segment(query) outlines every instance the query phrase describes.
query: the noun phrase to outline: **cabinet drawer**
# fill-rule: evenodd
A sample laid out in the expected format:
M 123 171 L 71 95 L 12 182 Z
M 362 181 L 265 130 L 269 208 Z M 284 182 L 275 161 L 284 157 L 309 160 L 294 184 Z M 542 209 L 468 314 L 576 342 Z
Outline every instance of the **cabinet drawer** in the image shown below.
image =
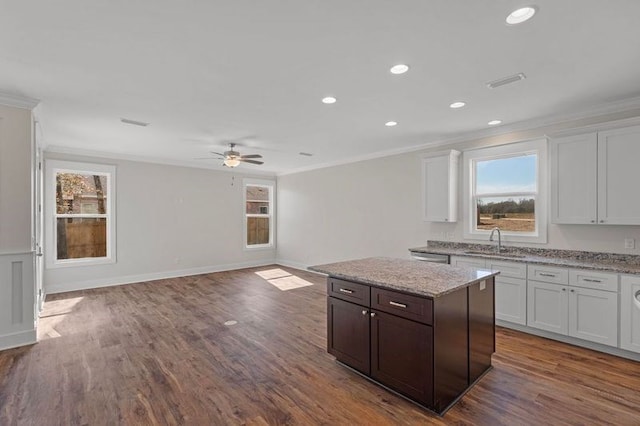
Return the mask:
M 618 274 L 605 273 L 585 270 L 569 270 L 569 284 L 573 286 L 591 289 L 602 290 L 614 292 L 618 292 Z
M 433 324 L 433 301 L 429 299 L 377 288 L 371 288 L 371 308 L 375 309 L 429 325 Z
M 328 294 L 333 297 L 368 307 L 370 306 L 370 287 L 367 285 L 361 284 L 329 277 L 327 280 Z
M 527 274 L 529 280 L 534 280 L 540 282 L 544 282 L 565 285 L 569 282 L 567 269 L 543 265 L 528 265 L 528 270 Z
M 485 268 L 486 260 L 482 258 L 467 257 L 455 256 L 451 256 L 450 261 L 450 265 L 458 267 L 466 267 Z
M 527 275 L 527 266 L 525 263 L 521 263 L 505 261 L 499 261 L 487 259 L 486 264 L 486 269 L 497 270 L 501 271 L 499 277 L 505 277 L 526 279 Z

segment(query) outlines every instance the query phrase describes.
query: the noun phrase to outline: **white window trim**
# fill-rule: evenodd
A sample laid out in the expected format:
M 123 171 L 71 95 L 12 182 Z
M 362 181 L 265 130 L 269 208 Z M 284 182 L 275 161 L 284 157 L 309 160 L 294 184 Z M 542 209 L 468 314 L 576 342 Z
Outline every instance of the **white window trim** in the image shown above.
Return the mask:
M 257 250 L 271 249 L 275 248 L 275 244 L 276 222 L 275 218 L 276 206 L 275 196 L 276 186 L 276 181 L 272 180 L 245 178 L 243 182 L 242 190 L 243 194 L 242 210 L 243 224 L 243 244 L 244 250 L 250 251 Z M 269 214 L 246 214 L 246 204 L 247 200 L 246 195 L 246 190 L 247 186 L 260 186 L 269 188 Z M 269 217 L 269 244 L 247 245 L 247 217 Z
M 504 242 L 522 242 L 543 244 L 547 242 L 548 204 L 548 191 L 547 172 L 548 168 L 547 151 L 547 139 L 541 139 L 467 151 L 463 152 L 463 224 L 464 230 L 463 235 L 464 239 L 488 241 L 490 230 L 474 230 L 475 207 L 472 202 L 474 183 L 474 161 L 504 157 L 509 157 L 519 154 L 535 152 L 537 156 L 537 181 L 536 208 L 536 232 L 530 233 L 517 233 L 502 231 L 502 238 Z
M 116 167 L 111 165 L 55 160 L 46 160 L 45 165 L 46 170 L 45 185 L 46 196 L 45 201 L 45 220 L 48 224 L 45 228 L 46 265 L 47 269 L 111 264 L 116 262 L 116 204 L 115 200 L 116 190 Z M 107 176 L 107 214 L 103 216 L 107 218 L 107 253 L 106 257 L 57 260 L 56 203 L 56 176 L 57 172 L 66 172 L 90 174 L 99 174 Z M 88 215 L 76 214 L 71 217 L 96 217 L 96 215 Z

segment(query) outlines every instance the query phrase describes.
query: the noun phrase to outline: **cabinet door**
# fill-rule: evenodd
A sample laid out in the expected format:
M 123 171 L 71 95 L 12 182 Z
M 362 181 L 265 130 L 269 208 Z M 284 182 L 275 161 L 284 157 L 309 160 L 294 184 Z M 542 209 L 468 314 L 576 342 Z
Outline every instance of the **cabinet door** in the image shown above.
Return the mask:
M 486 268 L 486 260 L 482 258 L 465 257 L 455 256 L 451 256 L 450 260 L 450 264 L 453 266 L 461 267 L 465 267 Z
M 620 328 L 620 348 L 640 353 L 640 277 L 634 276 L 635 277 L 623 276 L 621 282 L 621 305 Z
M 637 174 L 638 160 L 640 156 L 640 126 L 626 128 L 602 132 L 598 133 L 598 211 L 599 223 L 608 224 L 636 225 L 640 224 L 640 199 L 637 195 L 638 184 Z
M 370 335 L 369 312 L 367 308 L 328 296 L 327 300 L 328 320 L 327 324 L 328 352 L 335 356 L 337 360 L 366 374 L 370 373 Z
M 533 281 L 528 281 L 527 314 L 527 325 L 535 328 L 566 335 L 568 334 L 568 296 L 567 286 Z
M 438 222 L 456 222 L 457 218 L 457 168 L 459 152 L 453 150 L 446 154 L 432 157 L 424 158 L 422 164 L 423 204 L 423 217 L 425 221 Z
M 375 379 L 389 387 L 426 405 L 432 406 L 433 402 L 433 334 L 432 327 L 381 312 L 373 311 L 371 325 L 371 376 Z
M 500 275 L 495 278 L 495 318 L 501 320 L 519 324 L 526 325 L 527 299 L 527 285 L 526 280 L 522 279 L 503 277 Z
M 570 336 L 594 342 L 612 346 L 617 346 L 618 342 L 618 294 L 616 293 L 598 290 L 575 288 L 569 288 L 569 334 Z
M 588 134 L 554 139 L 550 141 L 551 180 L 551 223 L 578 224 L 597 223 L 597 133 Z

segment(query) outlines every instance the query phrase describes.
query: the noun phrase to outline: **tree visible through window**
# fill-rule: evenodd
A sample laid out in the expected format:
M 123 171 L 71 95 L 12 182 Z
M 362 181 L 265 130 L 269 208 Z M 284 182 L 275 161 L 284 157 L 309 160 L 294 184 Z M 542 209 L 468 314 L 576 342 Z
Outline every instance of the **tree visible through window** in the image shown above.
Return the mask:
M 247 184 L 245 187 L 245 203 L 246 225 L 246 247 L 270 245 L 272 241 L 272 228 L 271 224 L 272 212 L 272 187 L 267 185 L 255 185 Z
M 56 260 L 91 258 L 107 257 L 107 196 L 109 189 L 108 175 L 75 173 L 65 171 L 56 173 L 56 251 Z

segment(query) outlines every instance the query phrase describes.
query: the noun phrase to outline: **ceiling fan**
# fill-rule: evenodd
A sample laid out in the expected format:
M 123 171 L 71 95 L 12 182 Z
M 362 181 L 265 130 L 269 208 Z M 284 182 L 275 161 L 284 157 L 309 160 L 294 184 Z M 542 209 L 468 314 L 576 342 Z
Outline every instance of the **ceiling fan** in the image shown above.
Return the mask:
M 212 154 L 219 155 L 219 159 L 223 160 L 223 165 L 227 167 L 233 168 L 238 166 L 242 162 L 259 165 L 263 165 L 263 161 L 253 160 L 255 159 L 262 158 L 262 155 L 258 154 L 242 155 L 234 149 L 236 145 L 235 143 L 229 143 L 229 149 L 223 153 L 215 152 L 211 152 Z

